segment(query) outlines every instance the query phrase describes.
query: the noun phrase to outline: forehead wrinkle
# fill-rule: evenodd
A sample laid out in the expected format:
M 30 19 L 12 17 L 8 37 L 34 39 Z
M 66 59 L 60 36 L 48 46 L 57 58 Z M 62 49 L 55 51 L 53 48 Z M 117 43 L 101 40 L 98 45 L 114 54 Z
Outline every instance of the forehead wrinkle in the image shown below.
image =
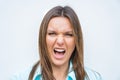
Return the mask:
M 60 30 L 60 28 L 54 29 L 56 28 L 49 28 L 48 27 L 47 32 L 60 32 L 69 33 L 73 33 L 73 30 L 71 29 L 64 29 Z
M 53 25 L 48 25 L 48 27 L 47 31 L 51 31 L 64 32 L 73 32 L 73 29 L 71 25 L 64 26 L 62 25 L 63 26 Z

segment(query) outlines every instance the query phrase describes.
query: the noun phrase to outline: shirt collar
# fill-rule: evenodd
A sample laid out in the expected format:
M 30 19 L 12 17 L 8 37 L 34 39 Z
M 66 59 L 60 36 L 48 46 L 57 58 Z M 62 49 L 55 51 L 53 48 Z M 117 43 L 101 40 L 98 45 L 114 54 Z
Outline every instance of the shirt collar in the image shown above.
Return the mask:
M 76 80 L 75 73 L 73 69 L 73 66 L 72 62 L 70 62 L 69 67 L 68 75 L 67 76 L 67 80 Z M 40 64 L 37 68 L 36 72 L 35 70 L 35 74 L 33 78 L 35 80 L 36 80 L 37 77 L 40 77 L 41 79 L 41 69 Z
M 69 65 L 69 70 L 67 78 L 67 80 L 69 80 L 70 77 L 70 80 L 76 80 L 75 73 L 73 69 L 73 65 L 71 61 Z
M 40 64 L 39 67 L 38 65 L 34 75 L 33 80 L 38 80 L 35 78 L 41 77 L 41 71 L 42 73 L 41 69 Z

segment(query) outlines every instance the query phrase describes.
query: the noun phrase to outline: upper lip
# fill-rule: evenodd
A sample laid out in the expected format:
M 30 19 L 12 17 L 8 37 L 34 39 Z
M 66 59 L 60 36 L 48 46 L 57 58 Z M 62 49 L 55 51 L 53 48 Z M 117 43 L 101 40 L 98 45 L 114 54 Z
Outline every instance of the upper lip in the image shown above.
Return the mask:
M 62 52 L 65 51 L 65 48 L 54 48 L 55 52 L 56 51 Z

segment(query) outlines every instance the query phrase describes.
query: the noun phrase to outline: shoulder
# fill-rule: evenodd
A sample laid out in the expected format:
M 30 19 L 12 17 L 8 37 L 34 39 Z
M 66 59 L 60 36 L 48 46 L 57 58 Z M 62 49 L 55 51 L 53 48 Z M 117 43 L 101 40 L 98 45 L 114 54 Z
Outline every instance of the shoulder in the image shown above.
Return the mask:
M 13 76 L 12 77 L 10 80 L 28 80 L 30 73 L 33 67 L 32 65 L 31 67 L 30 67 L 26 70 L 18 74 L 16 74 Z M 40 79 L 41 80 L 42 79 L 41 74 L 41 70 L 40 66 L 37 66 L 37 68 L 34 75 L 33 80 L 39 80 Z
M 102 79 L 101 75 L 97 72 L 89 68 L 85 67 L 86 75 L 86 76 L 85 80 L 102 80 Z
M 11 80 L 28 80 L 29 75 L 31 70 L 32 70 L 32 67 L 29 67 L 29 68 L 19 73 L 15 73 L 10 79 Z

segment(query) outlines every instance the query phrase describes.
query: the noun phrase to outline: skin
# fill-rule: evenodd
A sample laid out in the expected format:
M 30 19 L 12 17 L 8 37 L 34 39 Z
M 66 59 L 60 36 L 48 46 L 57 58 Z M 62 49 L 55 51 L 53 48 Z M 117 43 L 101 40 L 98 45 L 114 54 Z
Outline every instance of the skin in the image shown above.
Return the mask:
M 73 30 L 70 22 L 69 19 L 68 19 L 64 17 L 55 17 L 51 19 L 48 25 L 46 37 L 46 41 L 50 57 L 51 61 L 52 61 L 53 75 L 58 78 L 55 79 L 58 79 L 65 80 L 65 75 L 68 69 L 68 66 L 70 58 L 75 48 L 75 39 L 73 34 Z M 58 51 L 58 52 L 55 52 L 55 50 Z M 58 53 L 59 51 L 62 53 Z M 62 76 L 57 76 L 60 75 Z

